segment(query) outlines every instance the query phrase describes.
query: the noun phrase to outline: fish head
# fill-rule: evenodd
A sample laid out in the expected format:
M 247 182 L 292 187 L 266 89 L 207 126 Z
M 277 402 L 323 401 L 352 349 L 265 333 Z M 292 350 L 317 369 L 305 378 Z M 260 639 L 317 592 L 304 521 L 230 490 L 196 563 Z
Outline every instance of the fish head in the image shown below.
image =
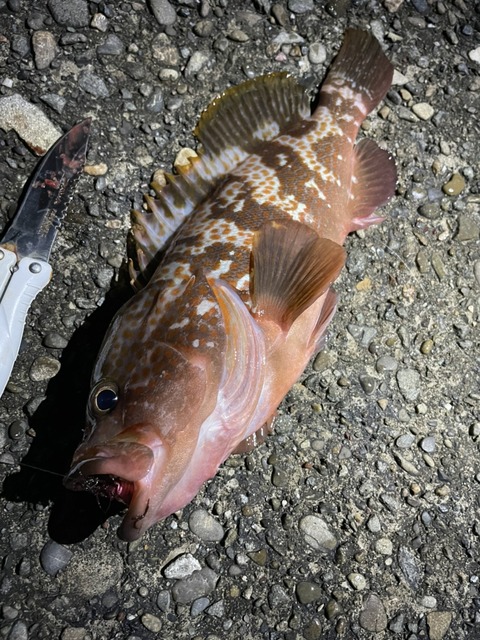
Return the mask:
M 115 339 L 109 344 L 107 340 L 94 373 L 87 411 L 87 423 L 84 440 L 76 450 L 65 484 L 70 489 L 87 491 L 126 504 L 128 508 L 119 530 L 120 538 L 129 541 L 137 539 L 152 525 L 185 505 L 181 495 L 172 502 L 171 495 L 188 465 L 196 446 L 201 426 L 216 400 L 209 391 L 209 364 L 196 354 L 185 353 L 165 343 L 143 344 L 141 352 L 126 343 L 120 358 L 114 357 Z

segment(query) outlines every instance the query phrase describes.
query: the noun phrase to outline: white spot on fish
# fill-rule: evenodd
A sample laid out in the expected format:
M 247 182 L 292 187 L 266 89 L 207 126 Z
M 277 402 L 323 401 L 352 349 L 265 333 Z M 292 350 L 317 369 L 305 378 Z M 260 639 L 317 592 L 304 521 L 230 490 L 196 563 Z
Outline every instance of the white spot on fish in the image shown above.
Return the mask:
M 192 345 L 194 348 L 198 348 L 198 347 L 200 343 L 199 339 L 195 339 L 194 341 L 193 339 Z
M 235 286 L 238 291 L 248 290 L 249 286 L 249 273 L 247 273 L 238 280 Z
M 318 197 L 322 200 L 326 200 L 326 197 L 324 193 L 323 193 L 314 179 L 312 179 L 305 183 L 306 188 L 307 187 L 312 188 L 317 192 Z
M 182 321 L 173 323 L 174 324 L 170 325 L 170 329 L 180 329 L 188 325 L 189 323 L 189 318 L 187 317 L 185 317 Z
M 221 275 L 226 274 L 229 272 L 232 262 L 232 260 L 220 260 L 219 266 L 215 269 L 210 271 L 209 273 L 209 277 L 214 278 L 219 278 Z
M 196 311 L 197 315 L 202 316 L 209 312 L 210 310 L 216 306 L 214 302 L 208 300 L 204 300 L 196 307 Z

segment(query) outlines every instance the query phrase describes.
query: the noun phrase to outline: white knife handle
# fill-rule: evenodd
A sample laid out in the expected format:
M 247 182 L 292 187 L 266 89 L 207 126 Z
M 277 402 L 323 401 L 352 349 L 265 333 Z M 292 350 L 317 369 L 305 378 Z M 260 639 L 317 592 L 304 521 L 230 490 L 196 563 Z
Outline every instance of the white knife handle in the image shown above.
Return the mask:
M 26 316 L 32 302 L 36 296 L 49 282 L 52 272 L 51 266 L 45 261 L 25 257 L 20 260 L 16 268 L 16 255 L 0 246 L 0 396 L 2 395 L 9 378 L 18 353 L 22 338 Z

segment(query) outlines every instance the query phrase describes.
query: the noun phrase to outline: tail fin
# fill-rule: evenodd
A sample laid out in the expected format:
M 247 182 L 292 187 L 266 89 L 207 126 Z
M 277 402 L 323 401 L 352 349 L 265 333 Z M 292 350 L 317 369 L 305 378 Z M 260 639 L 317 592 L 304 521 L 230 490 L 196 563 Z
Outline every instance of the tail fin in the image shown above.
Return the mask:
M 361 121 L 373 110 L 384 97 L 391 85 L 393 74 L 393 66 L 385 55 L 379 43 L 373 35 L 362 30 L 348 29 L 346 33 L 343 43 L 337 56 L 333 62 L 322 86 L 319 98 L 319 106 L 327 107 L 334 112 L 345 109 L 345 102 L 352 102 L 351 106 L 359 110 L 362 114 Z

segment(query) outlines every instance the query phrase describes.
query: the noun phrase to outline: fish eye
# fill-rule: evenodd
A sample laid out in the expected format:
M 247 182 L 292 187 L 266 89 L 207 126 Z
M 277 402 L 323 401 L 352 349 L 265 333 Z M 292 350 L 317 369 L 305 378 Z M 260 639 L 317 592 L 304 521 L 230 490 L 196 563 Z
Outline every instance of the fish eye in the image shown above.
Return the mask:
M 105 415 L 114 409 L 118 402 L 118 386 L 113 382 L 104 380 L 98 383 L 93 389 L 91 393 L 91 402 L 93 410 L 97 415 Z

